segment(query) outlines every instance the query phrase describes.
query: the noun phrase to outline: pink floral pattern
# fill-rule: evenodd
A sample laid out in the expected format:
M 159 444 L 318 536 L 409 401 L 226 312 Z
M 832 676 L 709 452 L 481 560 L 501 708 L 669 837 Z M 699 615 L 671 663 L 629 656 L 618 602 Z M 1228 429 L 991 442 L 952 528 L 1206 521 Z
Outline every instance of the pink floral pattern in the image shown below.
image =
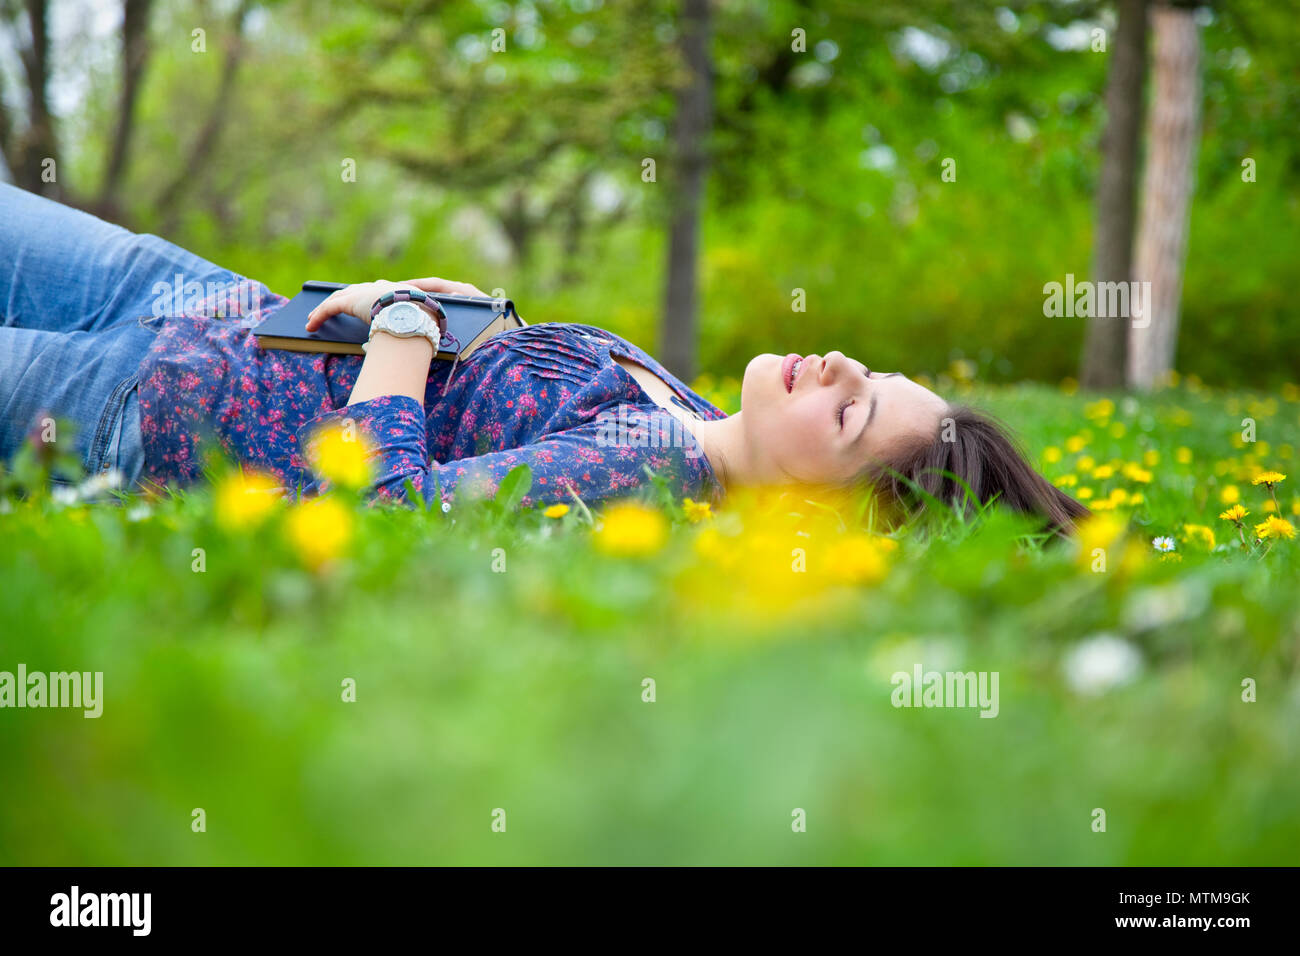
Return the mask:
M 460 363 L 444 395 L 450 362 L 434 361 L 431 366 L 423 405 L 408 396 L 385 396 L 348 406 L 347 402 L 364 357 L 260 349 L 252 330 L 288 299 L 269 293 L 242 315 L 206 302 L 200 312 L 164 319 L 138 376 L 146 477 L 158 483 L 182 485 L 202 480 L 211 449 L 276 476 L 288 491 L 311 496 L 327 487 L 309 471 L 310 443 L 319 427 L 350 418 L 375 446 L 373 499 L 405 501 L 408 481 L 425 500 L 449 508 L 456 496 L 492 496 L 505 475 L 518 464 L 529 464 L 534 480 L 523 506 L 571 501 L 574 494 L 588 503 L 632 494 L 648 480 L 646 468 L 663 477 L 676 495 L 716 501 L 722 492 L 708 461 L 688 431 L 681 429 L 613 359 L 616 354 L 637 361 L 663 378 L 687 406 L 707 421 L 726 417 L 635 345 L 589 324 L 545 323 L 498 334 Z M 641 432 L 613 431 L 610 423 L 641 412 Z

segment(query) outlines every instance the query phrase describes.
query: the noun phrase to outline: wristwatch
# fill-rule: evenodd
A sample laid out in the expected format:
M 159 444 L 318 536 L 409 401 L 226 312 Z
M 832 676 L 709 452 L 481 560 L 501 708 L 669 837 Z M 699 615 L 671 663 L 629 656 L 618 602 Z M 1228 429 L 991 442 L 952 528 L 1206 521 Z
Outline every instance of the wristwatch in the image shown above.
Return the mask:
M 367 342 L 362 344 L 363 352 L 367 351 L 369 341 L 378 330 L 400 338 L 425 336 L 433 345 L 436 356 L 446 332 L 446 315 L 440 304 L 431 296 L 417 289 L 398 289 L 381 296 L 372 306 L 369 336 Z

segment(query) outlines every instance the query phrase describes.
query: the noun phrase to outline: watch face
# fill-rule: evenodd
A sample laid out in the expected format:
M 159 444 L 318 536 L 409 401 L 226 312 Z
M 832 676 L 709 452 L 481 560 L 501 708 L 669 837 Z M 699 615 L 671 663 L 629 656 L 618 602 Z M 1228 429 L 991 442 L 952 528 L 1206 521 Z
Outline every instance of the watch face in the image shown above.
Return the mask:
M 381 310 L 380 314 L 384 320 L 384 327 L 394 332 L 412 332 L 419 328 L 424 313 L 419 307 L 409 302 L 397 302 Z

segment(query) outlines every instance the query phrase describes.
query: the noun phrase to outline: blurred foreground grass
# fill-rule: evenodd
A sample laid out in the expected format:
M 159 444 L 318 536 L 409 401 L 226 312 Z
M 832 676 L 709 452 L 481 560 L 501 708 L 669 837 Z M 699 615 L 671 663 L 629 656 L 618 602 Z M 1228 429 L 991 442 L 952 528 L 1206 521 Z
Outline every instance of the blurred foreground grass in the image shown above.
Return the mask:
M 1143 400 L 1098 400 L 1040 387 L 970 390 L 957 380 L 939 383 L 1014 422 L 1047 475 L 1107 508 L 1079 545 L 1037 547 L 1020 523 L 1001 517 L 931 536 L 904 532 L 891 547 L 797 502 L 731 508 L 693 524 L 675 504 L 663 519 L 635 510 L 594 536 L 579 506 L 556 518 L 471 504 L 445 515 L 340 505 L 350 537 L 324 540 L 279 508 L 240 529 L 216 518 L 210 489 L 123 507 L 35 498 L 0 505 L 0 670 L 104 672 L 103 716 L 53 709 L 0 709 L 0 864 L 761 863 L 984 864 L 1294 864 L 1300 849 L 1300 539 L 1253 536 L 1271 494 L 1250 482 L 1262 469 L 1294 470 L 1300 411 L 1293 387 L 1280 398 L 1208 392 L 1192 382 Z M 923 669 L 999 672 L 999 715 L 980 720 L 978 710 L 893 708 L 891 674 Z M 1280 516 L 1298 524 L 1297 475 L 1274 484 Z M 1217 515 L 1236 499 L 1250 511 L 1242 535 Z M 1091 546 L 1107 550 L 1107 570 L 1095 572 Z M 1256 442 L 1241 441 L 1243 418 L 1256 421 Z M 793 548 L 806 552 L 807 572 L 792 571 Z M 791 831 L 795 808 L 806 811 L 807 832 Z M 192 832 L 193 809 L 204 808 L 206 832 Z M 1150 542 L 1168 536 L 1176 550 L 1163 557 Z M 1106 832 L 1093 832 L 1094 808 L 1106 811 Z M 1257 701 L 1243 702 L 1243 680 L 1255 681 Z M 356 702 L 342 700 L 345 679 L 355 680 Z M 496 809 L 505 810 L 506 832 L 491 829 Z

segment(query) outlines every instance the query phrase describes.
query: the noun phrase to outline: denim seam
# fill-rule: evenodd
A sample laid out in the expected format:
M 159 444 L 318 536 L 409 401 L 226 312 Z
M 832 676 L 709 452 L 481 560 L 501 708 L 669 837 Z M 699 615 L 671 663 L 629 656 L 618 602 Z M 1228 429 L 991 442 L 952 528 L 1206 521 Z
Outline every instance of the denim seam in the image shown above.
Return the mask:
M 118 416 L 123 413 L 127 397 L 131 389 L 138 385 L 138 376 L 132 375 L 117 384 L 110 395 L 97 427 L 95 438 L 91 447 L 89 459 L 91 472 L 97 474 L 103 470 L 104 460 L 111 445 L 111 437 Z

